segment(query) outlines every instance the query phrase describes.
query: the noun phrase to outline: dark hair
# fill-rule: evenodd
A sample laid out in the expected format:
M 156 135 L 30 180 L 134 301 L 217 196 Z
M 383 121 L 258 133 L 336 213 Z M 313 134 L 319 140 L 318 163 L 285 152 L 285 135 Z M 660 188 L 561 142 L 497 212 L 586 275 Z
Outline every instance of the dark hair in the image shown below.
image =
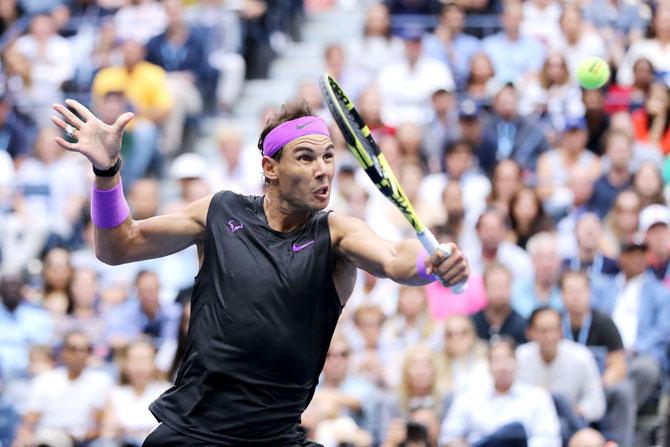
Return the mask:
M 464 139 L 457 139 L 455 140 L 447 141 L 443 146 L 442 150 L 441 165 L 442 171 L 446 173 L 446 165 L 445 158 L 450 154 L 466 148 L 468 153 L 473 156 L 474 152 L 474 148 L 472 143 Z
M 533 310 L 528 319 L 528 327 L 532 327 L 538 315 L 544 312 L 551 312 L 555 314 L 560 318 L 561 316 L 559 311 L 547 305 L 542 305 Z
M 268 134 L 275 128 L 284 123 L 301 117 L 310 116 L 314 114 L 308 103 L 303 99 L 286 101 L 281 107 L 280 111 L 270 118 L 266 124 L 265 128 L 261 132 L 257 146 L 262 156 L 263 154 L 263 143 Z M 271 157 L 276 160 L 280 158 L 283 148 L 282 148 Z
M 515 340 L 511 337 L 507 335 L 496 335 L 490 339 L 488 344 L 489 350 L 489 357 L 492 350 L 500 345 L 504 345 L 509 349 L 514 357 L 517 345 Z
M 589 274 L 585 270 L 581 269 L 569 269 L 564 271 L 560 277 L 559 282 L 559 286 L 562 292 L 564 288 L 565 282 L 568 277 L 575 276 L 581 277 L 586 283 L 590 287 L 591 280 Z

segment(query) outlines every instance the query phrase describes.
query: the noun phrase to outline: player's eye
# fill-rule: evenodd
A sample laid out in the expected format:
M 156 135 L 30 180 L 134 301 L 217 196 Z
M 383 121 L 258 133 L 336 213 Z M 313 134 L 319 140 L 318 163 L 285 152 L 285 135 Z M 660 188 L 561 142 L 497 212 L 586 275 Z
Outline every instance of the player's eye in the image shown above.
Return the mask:
M 334 154 L 332 153 L 326 153 L 323 158 L 328 161 L 332 160 L 334 158 Z

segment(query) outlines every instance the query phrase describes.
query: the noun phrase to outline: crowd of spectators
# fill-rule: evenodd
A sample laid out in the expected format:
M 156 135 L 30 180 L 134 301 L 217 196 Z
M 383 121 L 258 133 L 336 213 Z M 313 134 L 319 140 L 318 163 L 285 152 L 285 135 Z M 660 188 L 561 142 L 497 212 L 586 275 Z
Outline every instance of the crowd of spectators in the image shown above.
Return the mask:
M 352 297 L 343 309 L 314 398 L 302 417 L 309 437 L 326 446 L 504 446 L 637 447 L 667 444 L 670 350 L 670 3 L 633 0 L 457 0 L 394 0 L 356 4 L 366 15 L 361 33 L 327 45 L 322 64 L 350 93 L 411 201 L 441 241 L 455 241 L 467 254 L 472 270 L 466 293 L 458 295 L 436 283 L 421 288 L 403 287 L 360 271 Z M 138 446 L 156 422 L 146 407 L 175 380 L 188 328 L 193 277 L 199 272 L 195 247 L 165 258 L 112 267 L 96 260 L 88 197 L 93 175 L 83 157 L 63 151 L 53 142 L 59 131 L 49 121 L 51 103 L 69 96 L 83 101 L 106 123 L 131 109 L 137 115 L 123 137 L 124 185 L 134 219 L 143 219 L 178 209 L 191 201 L 224 188 L 247 194 L 263 194 L 259 152 L 235 119 L 235 105 L 246 78 L 266 77 L 271 59 L 287 39 L 299 39 L 304 5 L 296 0 L 9 0 L 0 2 L 0 438 L 0 446 Z M 337 163 L 330 208 L 365 220 L 382 236 L 393 240 L 414 235 L 401 214 L 377 192 L 349 154 L 341 134 L 332 126 Z M 586 56 L 603 56 L 614 72 L 611 81 L 599 90 L 582 90 L 575 80 L 575 65 Z M 193 151 L 203 115 L 220 119 L 211 153 Z M 314 79 L 304 79 L 294 94 L 331 122 Z M 257 118 L 261 126 L 279 104 L 270 104 Z

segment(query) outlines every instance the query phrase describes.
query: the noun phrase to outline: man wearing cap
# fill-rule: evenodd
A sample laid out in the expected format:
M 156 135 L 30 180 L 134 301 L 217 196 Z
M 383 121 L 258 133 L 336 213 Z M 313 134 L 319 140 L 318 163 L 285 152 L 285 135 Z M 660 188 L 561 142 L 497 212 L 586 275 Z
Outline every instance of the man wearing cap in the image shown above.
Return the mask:
M 642 210 L 639 223 L 640 231 L 644 234 L 648 249 L 647 254 L 647 258 L 650 270 L 658 280 L 662 281 L 667 288 L 670 289 L 670 208 L 659 204 L 652 204 Z
M 426 124 L 430 118 L 430 98 L 433 92 L 442 89 L 453 91 L 455 86 L 451 72 L 446 65 L 428 56 L 424 55 L 422 41 L 424 30 L 421 26 L 406 26 L 400 30 L 399 34 L 405 43 L 405 59 L 389 64 L 380 73 L 377 79 L 379 90 L 383 100 L 382 113 L 383 121 L 394 126 L 409 122 L 420 125 Z
M 594 296 L 593 307 L 610 315 L 619 330 L 626 352 L 629 375 L 635 385 L 638 406 L 643 404 L 651 394 L 659 380 L 662 368 L 667 367 L 667 352 L 670 339 L 670 293 L 664 288 L 651 271 L 646 270 L 645 253 L 647 247 L 641 234 L 636 234 L 622 243 L 619 261 L 621 272 L 609 282 L 608 286 L 598 297 Z

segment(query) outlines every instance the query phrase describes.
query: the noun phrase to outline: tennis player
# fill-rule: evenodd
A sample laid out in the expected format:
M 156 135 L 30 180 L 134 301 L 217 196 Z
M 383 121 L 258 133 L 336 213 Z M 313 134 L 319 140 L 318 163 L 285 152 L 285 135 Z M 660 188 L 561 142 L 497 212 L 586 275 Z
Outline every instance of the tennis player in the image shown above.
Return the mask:
M 195 280 L 187 347 L 174 385 L 149 407 L 161 424 L 148 437 L 143 446 L 314 446 L 299 429 L 301 415 L 312 398 L 340 312 L 355 285 L 356 267 L 407 285 L 424 285 L 438 278 L 449 286 L 466 280 L 470 270 L 462 253 L 453 244 L 451 257 L 439 251 L 429 258 L 416 239 L 394 243 L 380 238 L 362 221 L 336 213 L 321 211 L 328 205 L 335 168 L 334 149 L 325 121 L 313 115 L 304 102 L 287 102 L 261 133 L 259 142 L 267 191 L 263 197 L 241 195 L 225 190 L 192 203 L 179 212 L 134 222 L 122 193 L 119 152 L 123 129 L 134 116 L 130 113 L 122 114 L 113 125 L 104 124 L 82 105 L 69 99 L 65 101 L 83 120 L 58 103 L 52 107 L 61 115 L 52 119 L 75 143 L 56 138 L 58 145 L 88 157 L 97 176 L 92 193 L 91 215 L 95 226 L 95 245 L 97 258 L 111 265 L 165 256 L 196 243 L 200 260 L 200 270 Z

